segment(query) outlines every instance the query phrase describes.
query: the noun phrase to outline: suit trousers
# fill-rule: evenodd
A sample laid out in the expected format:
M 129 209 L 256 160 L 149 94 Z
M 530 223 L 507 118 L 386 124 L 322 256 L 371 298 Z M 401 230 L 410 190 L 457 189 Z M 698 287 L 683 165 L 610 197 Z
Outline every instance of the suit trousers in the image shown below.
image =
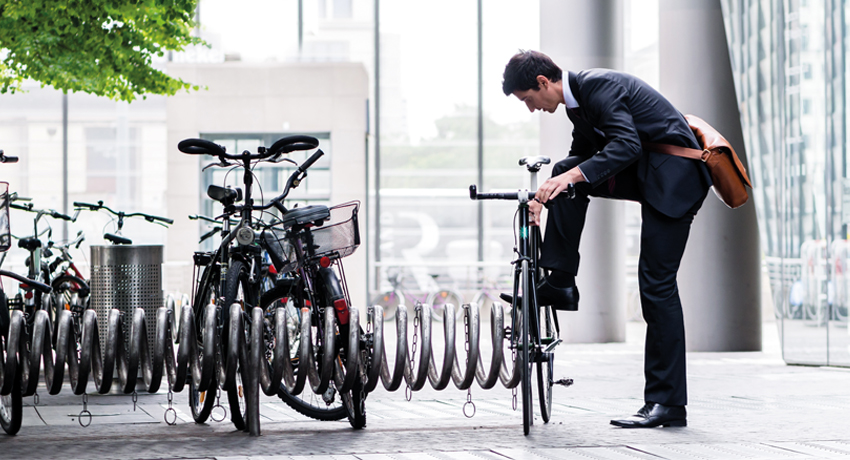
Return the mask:
M 676 277 L 695 214 L 702 204 L 702 199 L 680 218 L 668 217 L 643 201 L 638 186 L 636 165 L 631 165 L 606 183 L 593 187 L 586 183 L 576 184 L 576 195 L 573 200 L 561 195 L 547 203 L 549 213 L 539 266 L 547 269 L 563 271 L 574 275 L 578 273 L 580 241 L 590 196 L 635 201 L 642 204 L 642 221 L 638 270 L 640 297 L 643 316 L 647 324 L 645 348 L 645 401 L 669 405 L 683 406 L 687 404 L 684 324 Z M 557 163 L 552 171 L 554 177 L 581 163 L 582 158 L 570 157 Z

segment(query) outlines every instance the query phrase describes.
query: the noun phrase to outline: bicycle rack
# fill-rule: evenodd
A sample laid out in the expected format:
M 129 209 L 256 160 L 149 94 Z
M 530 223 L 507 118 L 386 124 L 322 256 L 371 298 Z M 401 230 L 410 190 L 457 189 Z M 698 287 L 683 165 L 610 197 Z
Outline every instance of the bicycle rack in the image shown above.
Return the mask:
M 118 309 L 110 309 L 107 319 L 105 349 L 101 350 L 96 313 L 91 308 L 83 313 L 81 341 L 75 344 L 71 313 L 65 309 L 58 312 L 55 341 L 48 314 L 40 310 L 35 315 L 31 350 L 25 345 L 25 318 L 20 310 L 12 311 L 5 353 L 0 353 L 0 395 L 9 395 L 16 378 L 20 380 L 22 396 L 32 396 L 37 388 L 41 363 L 48 394 L 55 395 L 61 391 L 67 363 L 72 392 L 85 396 L 90 376 L 98 393 L 109 393 L 116 372 L 121 393 L 130 394 L 136 392 L 137 376 L 141 368 L 145 390 L 151 393 L 159 391 L 165 376 L 169 393 L 183 391 L 190 373 L 198 391 L 212 390 L 218 381 L 223 392 L 236 387 L 237 369 L 241 370 L 247 411 L 247 432 L 259 436 L 259 390 L 269 396 L 276 395 L 282 384 L 294 396 L 306 390 L 321 394 L 327 390 L 332 380 L 340 392 L 352 391 L 359 375 L 366 394 L 375 390 L 380 381 L 386 391 L 398 391 L 404 381 L 410 393 L 421 390 L 428 382 L 435 390 L 443 390 L 452 382 L 459 390 L 468 390 L 475 380 L 482 389 L 492 388 L 498 380 L 509 389 L 519 384 L 521 363 L 515 359 L 506 359 L 504 349 L 505 331 L 503 306 L 497 302 L 491 309 L 491 344 L 493 352 L 489 363 L 485 363 L 481 355 L 479 310 L 467 304 L 466 343 L 461 353 L 456 348 L 456 323 L 454 306 L 448 303 L 443 311 L 444 321 L 432 323 L 431 309 L 418 304 L 415 308 L 413 343 L 408 343 L 408 310 L 400 305 L 395 320 L 396 346 L 394 359 L 390 361 L 387 356 L 382 306 L 368 308 L 366 329 L 371 334 L 362 341 L 357 307 L 351 307 L 347 360 L 344 368 L 337 359 L 334 309 L 326 308 L 323 317 L 325 335 L 323 345 L 329 352 L 316 353 L 311 340 L 301 340 L 295 355 L 299 361 L 298 373 L 293 367 L 289 346 L 286 308 L 278 308 L 274 314 L 275 331 L 273 355 L 265 366 L 267 344 L 263 329 L 264 311 L 256 306 L 251 312 L 251 328 L 246 332 L 241 304 L 230 305 L 227 347 L 223 348 L 216 334 L 217 305 L 208 305 L 202 313 L 202 344 L 216 344 L 198 350 L 194 310 L 185 304 L 179 319 L 179 342 L 175 345 L 171 334 L 176 321 L 170 307 L 160 307 L 155 314 L 153 353 L 149 353 L 147 327 L 144 309 L 136 308 L 131 318 L 129 342 L 125 348 L 123 329 L 124 316 Z M 445 347 L 442 363 L 438 368 L 433 351 L 433 324 L 442 324 Z M 301 337 L 311 337 L 311 313 L 305 307 L 300 314 Z M 366 343 L 366 353 L 361 354 L 361 343 Z M 317 355 L 323 356 L 321 364 L 314 361 Z M 465 353 L 465 364 L 459 362 Z

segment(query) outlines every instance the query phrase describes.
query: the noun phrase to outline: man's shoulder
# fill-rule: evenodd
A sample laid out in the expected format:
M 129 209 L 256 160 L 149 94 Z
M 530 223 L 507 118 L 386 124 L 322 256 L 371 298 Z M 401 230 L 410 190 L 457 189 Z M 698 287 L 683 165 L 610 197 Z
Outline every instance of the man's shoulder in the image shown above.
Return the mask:
M 590 84 L 608 83 L 611 82 L 622 84 L 634 81 L 639 81 L 638 77 L 627 73 L 611 69 L 601 68 L 592 68 L 576 72 L 576 81 L 579 85 Z

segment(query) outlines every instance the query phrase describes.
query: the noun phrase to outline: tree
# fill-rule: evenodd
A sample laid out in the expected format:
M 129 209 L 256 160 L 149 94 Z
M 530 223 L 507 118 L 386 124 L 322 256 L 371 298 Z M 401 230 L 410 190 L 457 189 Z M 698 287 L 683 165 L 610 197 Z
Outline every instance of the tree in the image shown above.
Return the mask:
M 197 0 L 0 0 L 0 93 L 13 93 L 20 90 L 21 83 L 28 78 L 63 91 L 79 91 L 128 102 L 146 94 L 172 95 L 181 90 L 199 89 L 194 85 L 169 76 L 151 65 L 155 55 L 161 57 L 168 51 L 179 51 L 188 45 L 203 44 L 201 39 L 191 35 L 194 24 L 193 16 Z

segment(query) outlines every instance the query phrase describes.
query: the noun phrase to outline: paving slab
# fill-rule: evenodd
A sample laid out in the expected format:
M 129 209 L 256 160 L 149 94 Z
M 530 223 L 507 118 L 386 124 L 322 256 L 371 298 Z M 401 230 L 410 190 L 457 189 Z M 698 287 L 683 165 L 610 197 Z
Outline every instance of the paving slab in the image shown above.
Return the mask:
M 379 460 L 390 459 L 708 459 L 850 459 L 850 370 L 784 365 L 776 341 L 770 342 L 771 325 L 765 325 L 766 351 L 749 353 L 688 353 L 689 388 L 688 427 L 628 431 L 611 426 L 608 420 L 634 413 L 642 404 L 642 329 L 631 323 L 626 344 L 562 345 L 555 361 L 555 376 L 575 378 L 573 387 L 554 387 L 553 419 L 547 425 L 537 418 L 529 436 L 522 436 L 521 413 L 513 409 L 512 391 L 499 387 L 485 391 L 473 385 L 471 396 L 477 412 L 469 419 L 462 413 L 468 392 L 452 389 L 437 392 L 427 386 L 407 401 L 403 390 L 390 394 L 380 387 L 367 398 L 367 428 L 353 431 L 347 421 L 323 422 L 301 416 L 275 397 L 261 397 L 262 437 L 252 437 L 235 429 L 229 421 L 194 424 L 185 395 L 174 395 L 172 406 L 178 418 L 174 426 L 167 425 L 162 418 L 169 407 L 166 394 L 139 394 L 135 412 L 131 395 L 89 396 L 88 408 L 94 414 L 89 428 L 80 427 L 77 419 L 82 408 L 81 396 L 72 396 L 68 388 L 54 397 L 41 390 L 37 407 L 31 398 L 25 398 L 23 427 L 17 436 L 0 436 L 0 459 L 71 458 L 75 459 L 309 459 Z

